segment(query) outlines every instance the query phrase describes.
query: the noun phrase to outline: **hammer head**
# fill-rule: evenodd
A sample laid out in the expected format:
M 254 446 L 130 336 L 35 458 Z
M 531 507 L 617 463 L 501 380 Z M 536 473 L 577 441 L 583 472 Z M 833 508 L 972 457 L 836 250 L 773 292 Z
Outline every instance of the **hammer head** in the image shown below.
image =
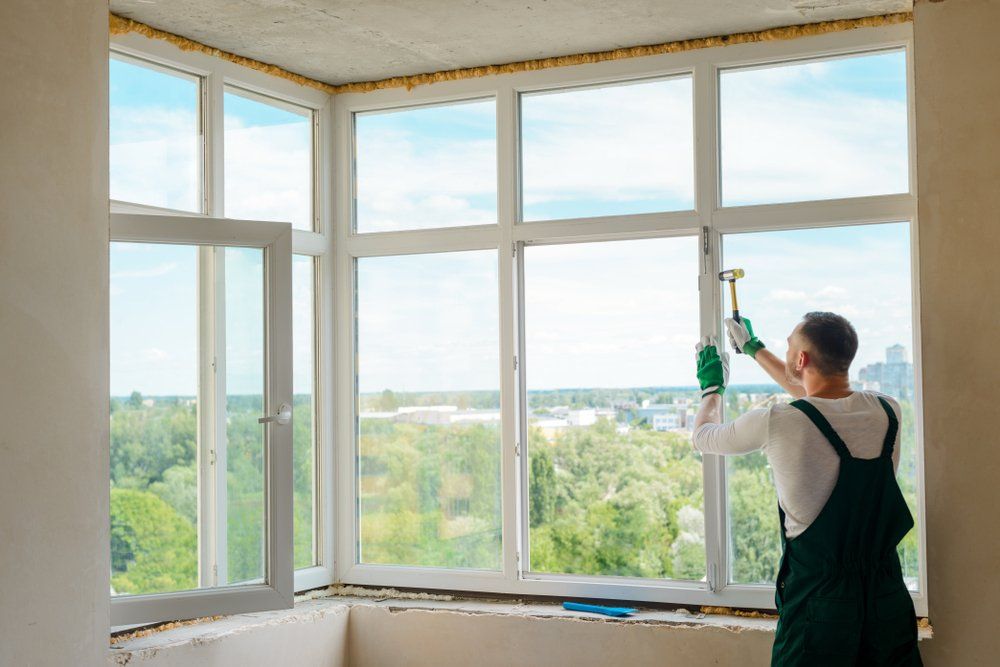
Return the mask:
M 745 273 L 743 269 L 735 268 L 737 269 L 726 270 L 719 273 L 719 281 L 733 281 L 744 277 Z

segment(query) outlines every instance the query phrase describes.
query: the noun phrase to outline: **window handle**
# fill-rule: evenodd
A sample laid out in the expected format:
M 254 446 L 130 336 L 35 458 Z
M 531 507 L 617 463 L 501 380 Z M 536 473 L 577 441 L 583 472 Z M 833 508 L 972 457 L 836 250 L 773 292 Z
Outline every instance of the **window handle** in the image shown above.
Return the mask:
M 263 424 L 272 422 L 280 425 L 287 425 L 291 418 L 291 406 L 286 403 L 282 403 L 275 414 L 268 416 L 260 417 L 257 422 Z

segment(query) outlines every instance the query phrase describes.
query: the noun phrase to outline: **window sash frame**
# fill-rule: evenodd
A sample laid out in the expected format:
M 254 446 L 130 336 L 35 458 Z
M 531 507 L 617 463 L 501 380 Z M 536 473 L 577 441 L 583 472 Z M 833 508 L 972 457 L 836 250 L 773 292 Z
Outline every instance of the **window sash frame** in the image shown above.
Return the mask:
M 917 614 L 927 614 L 926 539 L 924 503 L 919 294 L 918 287 L 912 25 L 903 24 L 773 42 L 749 44 L 440 83 L 407 91 L 399 89 L 337 95 L 334 99 L 334 157 L 336 168 L 335 291 L 337 475 L 339 508 L 336 518 L 337 580 L 349 584 L 445 589 L 528 595 L 549 595 L 774 609 L 774 586 L 728 583 L 727 480 L 723 456 L 703 456 L 707 578 L 705 582 L 664 581 L 623 577 L 537 574 L 527 571 L 527 459 L 523 426 L 525 362 L 514 372 L 509 361 L 523 358 L 523 304 L 520 247 L 531 244 L 697 235 L 708 252 L 700 255 L 699 295 L 701 331 L 719 336 L 722 330 L 721 263 L 721 239 L 725 233 L 895 222 L 910 223 L 916 434 L 920 544 L 920 592 L 913 594 Z M 502 569 L 496 572 L 357 563 L 357 544 L 355 456 L 354 293 L 353 265 L 358 257 L 481 249 L 496 248 L 500 262 L 500 322 L 503 544 Z M 890 50 L 904 50 L 907 70 L 909 192 L 904 193 L 799 202 L 722 207 L 721 200 L 719 77 L 721 70 L 875 53 Z M 521 222 L 519 94 L 598 86 L 678 76 L 692 76 L 693 92 L 695 210 L 558 220 Z M 498 225 L 359 234 L 354 231 L 354 113 L 460 102 L 494 96 L 497 106 Z
M 205 363 L 205 353 L 217 354 L 219 342 L 214 326 L 199 325 L 199 413 L 207 409 L 208 419 L 199 418 L 198 458 L 199 478 L 199 585 L 212 587 L 178 592 L 111 597 L 111 626 L 291 607 L 293 602 L 292 552 L 281 545 L 292 543 L 292 424 L 269 423 L 264 430 L 266 512 L 265 517 L 265 581 L 261 583 L 216 586 L 217 580 L 225 581 L 225 543 L 227 525 L 225 519 L 226 461 L 225 433 L 219 438 L 218 429 L 225 430 L 225 421 L 219 414 L 220 399 L 225 402 L 224 371 Z M 190 216 L 114 213 L 110 215 L 110 241 L 195 245 L 203 248 L 238 247 L 263 249 L 264 277 L 264 415 L 276 413 L 279 404 L 292 404 L 291 365 L 291 228 L 289 224 Z M 210 262 L 199 284 L 199 309 L 219 311 L 218 278 Z M 205 447 L 215 445 L 214 463 L 209 467 Z M 200 272 L 206 268 L 204 251 L 200 255 Z
M 132 61 L 162 71 L 200 78 L 199 125 L 201 140 L 200 184 L 202 193 L 202 207 L 199 213 L 115 200 L 110 201 L 111 212 L 206 218 L 224 216 L 224 92 L 229 86 L 242 93 L 259 96 L 262 100 L 312 111 L 312 208 L 313 230 L 291 229 L 291 253 L 313 257 L 315 262 L 314 365 L 314 494 L 313 499 L 315 566 L 294 571 L 294 591 L 302 591 L 334 584 L 334 513 L 333 400 L 333 210 L 333 100 L 329 94 L 198 52 L 184 51 L 169 43 L 132 33 L 110 36 L 109 57 Z

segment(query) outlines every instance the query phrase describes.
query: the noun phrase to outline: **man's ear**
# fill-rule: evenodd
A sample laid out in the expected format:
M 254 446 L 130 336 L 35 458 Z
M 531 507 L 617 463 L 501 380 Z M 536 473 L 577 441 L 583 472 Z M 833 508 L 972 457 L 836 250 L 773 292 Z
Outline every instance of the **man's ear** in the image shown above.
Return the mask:
M 809 365 L 810 361 L 809 355 L 807 351 L 803 350 L 799 352 L 798 357 L 796 363 L 796 370 L 801 372 Z

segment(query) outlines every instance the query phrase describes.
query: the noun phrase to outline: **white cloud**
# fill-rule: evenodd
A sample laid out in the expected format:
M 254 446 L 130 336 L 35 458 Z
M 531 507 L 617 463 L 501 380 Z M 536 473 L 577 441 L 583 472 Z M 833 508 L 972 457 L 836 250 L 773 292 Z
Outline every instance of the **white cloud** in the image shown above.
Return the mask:
M 233 218 L 290 222 L 295 228 L 308 229 L 312 228 L 311 211 L 312 157 L 311 128 L 308 122 L 245 127 L 236 118 L 226 117 L 225 157 L 225 216 Z
M 577 199 L 622 202 L 647 200 L 678 199 L 689 203 L 693 196 L 693 131 L 691 85 L 689 78 L 668 81 L 527 96 L 522 106 L 524 202 L 526 206 Z
M 830 62 L 723 74 L 721 87 L 722 175 L 724 203 L 731 204 L 790 201 L 899 192 L 907 190 L 907 111 L 905 99 L 891 100 L 853 91 L 847 86 L 828 83 L 823 77 L 833 66 Z
M 110 194 L 113 199 L 192 211 L 198 210 L 199 176 L 198 148 L 200 141 L 197 128 L 197 120 L 192 113 L 153 106 L 137 107 L 112 106 L 111 112 L 110 179 Z
M 369 232 L 496 223 L 496 164 L 495 141 L 444 139 L 434 142 L 422 142 L 416 137 L 391 133 L 366 133 L 359 124 L 357 165 L 358 223 L 361 230 Z

